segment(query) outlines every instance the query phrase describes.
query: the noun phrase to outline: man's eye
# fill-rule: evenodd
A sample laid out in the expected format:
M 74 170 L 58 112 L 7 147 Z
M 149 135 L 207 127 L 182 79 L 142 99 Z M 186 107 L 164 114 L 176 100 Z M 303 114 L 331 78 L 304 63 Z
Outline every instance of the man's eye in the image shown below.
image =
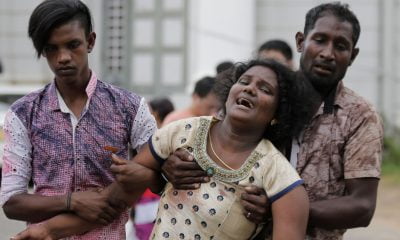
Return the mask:
M 78 48 L 80 46 L 80 42 L 78 41 L 74 41 L 70 43 L 69 44 L 69 48 L 72 49 Z
M 56 48 L 55 46 L 45 46 L 43 50 L 46 54 L 47 53 L 53 52 L 57 49 Z
M 347 50 L 349 48 L 344 44 L 339 44 L 336 46 L 338 50 L 343 51 Z

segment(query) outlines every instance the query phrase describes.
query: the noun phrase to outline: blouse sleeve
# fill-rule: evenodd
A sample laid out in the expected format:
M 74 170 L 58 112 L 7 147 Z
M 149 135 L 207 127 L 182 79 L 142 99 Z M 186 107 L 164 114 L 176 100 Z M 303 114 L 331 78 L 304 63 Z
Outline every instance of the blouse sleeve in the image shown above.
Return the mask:
M 264 178 L 263 184 L 268 196 L 269 200 L 271 203 L 275 201 L 298 186 L 304 182 L 299 176 L 295 169 L 291 166 L 288 160 L 280 153 L 275 153 L 271 158 L 272 163 L 268 169 L 267 167 L 263 180 Z
M 183 141 L 182 143 L 181 139 L 185 138 L 188 133 L 182 130 L 184 127 L 186 122 L 191 120 L 186 119 L 180 120 L 172 122 L 161 128 L 157 130 L 153 136 L 149 140 L 150 151 L 155 159 L 162 165 L 163 163 L 168 157 L 171 154 L 177 149 L 182 146 Z

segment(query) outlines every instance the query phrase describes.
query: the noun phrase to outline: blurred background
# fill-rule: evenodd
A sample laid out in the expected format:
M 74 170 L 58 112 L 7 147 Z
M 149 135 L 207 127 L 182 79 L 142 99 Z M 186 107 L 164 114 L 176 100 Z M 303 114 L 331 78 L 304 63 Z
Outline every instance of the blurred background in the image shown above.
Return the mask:
M 307 10 L 320 3 L 329 1 L 305 0 L 85 0 L 92 12 L 97 39 L 95 48 L 90 57 L 90 66 L 97 74 L 103 80 L 134 91 L 149 99 L 159 96 L 169 96 L 177 109 L 184 107 L 189 101 L 194 82 L 206 75 L 215 75 L 215 68 L 218 63 L 229 60 L 234 62 L 245 61 L 255 56 L 259 45 L 267 40 L 282 39 L 289 43 L 294 51 L 294 64 L 298 67 L 299 54 L 295 52 L 295 32 L 302 31 Z M 347 239 L 400 239 L 400 136 L 400 80 L 400 0 L 348 0 L 350 7 L 357 15 L 361 24 L 361 34 L 359 42 L 360 54 L 349 70 L 345 79 L 345 85 L 366 98 L 377 108 L 385 122 L 385 151 L 383 165 L 383 175 L 375 218 L 368 229 L 352 230 L 346 235 Z M 3 138 L 1 127 L 5 112 L 11 103 L 23 95 L 39 88 L 52 81 L 53 76 L 47 66 L 45 59 L 37 59 L 33 46 L 27 35 L 29 15 L 40 0 L 0 0 L 0 160 L 2 151 L 1 142 Z M 0 215 L 0 237 L 9 237 L 15 230 L 6 226 L 12 222 Z

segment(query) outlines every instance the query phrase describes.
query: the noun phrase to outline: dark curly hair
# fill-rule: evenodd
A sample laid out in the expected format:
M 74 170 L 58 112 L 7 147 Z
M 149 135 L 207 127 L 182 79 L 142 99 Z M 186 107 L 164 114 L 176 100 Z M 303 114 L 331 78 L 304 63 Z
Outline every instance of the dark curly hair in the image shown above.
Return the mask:
M 264 132 L 263 137 L 270 140 L 275 146 L 282 150 L 291 139 L 298 136 L 304 126 L 308 121 L 310 119 L 311 113 L 306 102 L 308 98 L 304 98 L 305 91 L 307 87 L 302 81 L 297 81 L 296 74 L 285 66 L 271 59 L 266 59 L 262 60 L 258 59 L 256 60 L 252 60 L 246 63 L 237 63 L 234 68 L 230 71 L 225 72 L 218 77 L 215 87 L 215 91 L 223 104 L 223 111 L 226 112 L 225 105 L 231 88 L 247 70 L 255 66 L 263 66 L 268 68 L 276 73 L 279 89 L 279 94 L 278 107 L 274 117 L 277 121 L 277 123 L 269 126 Z

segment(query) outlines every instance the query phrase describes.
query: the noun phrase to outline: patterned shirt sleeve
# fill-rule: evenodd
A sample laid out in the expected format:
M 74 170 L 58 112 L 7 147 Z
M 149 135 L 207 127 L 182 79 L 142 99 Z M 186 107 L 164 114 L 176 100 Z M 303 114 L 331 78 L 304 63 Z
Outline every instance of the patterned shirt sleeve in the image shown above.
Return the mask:
M 2 177 L 0 199 L 0 204 L 1 206 L 9 200 L 9 198 L 17 194 L 26 193 L 32 172 L 31 162 L 32 160 L 31 156 L 32 148 L 27 129 L 19 118 L 10 109 L 6 115 L 4 125 L 5 141 L 3 159 Z
M 144 98 L 142 98 L 131 130 L 131 144 L 132 148 L 138 151 L 149 139 L 154 133 L 157 128 L 156 122 L 148 107 L 148 106 Z
M 299 176 L 295 170 L 282 154 L 278 153 L 272 156 L 273 162 L 267 171 L 264 175 L 264 188 L 266 191 L 270 202 L 272 203 L 292 190 L 299 185 L 303 184 L 303 180 Z
M 352 133 L 347 141 L 344 152 L 344 157 L 345 179 L 369 177 L 380 177 L 380 169 L 383 144 L 383 129 L 380 117 L 375 111 L 369 110 L 371 111 L 365 111 L 365 114 L 357 114 L 357 120 L 351 123 L 351 131 Z

